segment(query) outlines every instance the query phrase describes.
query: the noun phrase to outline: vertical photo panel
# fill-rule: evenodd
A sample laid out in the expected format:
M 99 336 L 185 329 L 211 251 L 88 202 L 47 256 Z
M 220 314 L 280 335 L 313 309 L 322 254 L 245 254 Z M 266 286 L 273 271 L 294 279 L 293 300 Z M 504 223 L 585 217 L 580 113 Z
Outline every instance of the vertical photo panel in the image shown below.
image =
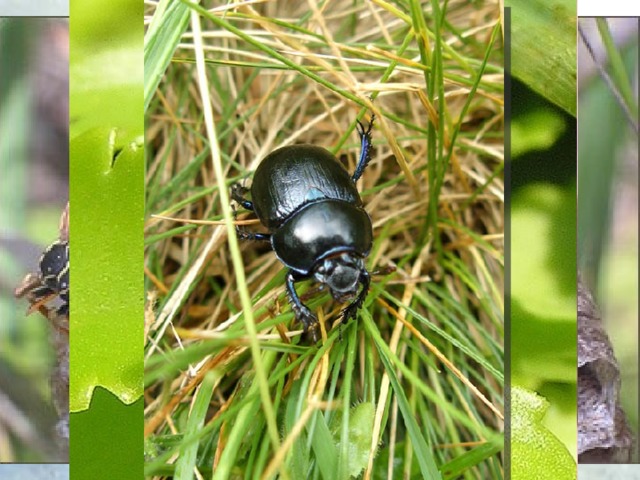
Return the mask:
M 154 478 L 412 478 L 503 478 L 504 313 L 504 85 L 502 20 L 498 3 L 455 1 L 382 4 L 367 1 L 320 3 L 273 2 L 220 6 L 213 2 L 148 4 L 145 46 L 146 174 L 145 275 L 147 298 L 145 350 L 145 475 Z
M 576 2 L 560 0 L 507 0 L 504 5 L 510 8 L 510 99 L 510 181 L 508 185 L 510 238 L 509 324 L 507 342 L 510 348 L 509 433 L 510 461 L 509 478 L 518 479 L 538 478 L 576 479 L 576 391 L 577 387 L 576 344 L 577 315 L 576 310 L 576 38 Z
M 69 336 L 68 161 L 69 115 L 68 111 L 69 25 L 67 18 L 1 17 L 0 22 L 0 362 L 0 469 L 0 478 L 14 478 L 20 467 L 4 465 L 10 463 L 48 463 L 68 461 L 69 433 Z M 30 477 L 30 472 L 37 476 L 50 470 L 25 467 L 22 478 Z M 12 13 L 0 3 L 0 15 Z M 67 471 L 56 467 L 51 472 Z
M 578 260 L 580 275 L 578 306 L 578 450 L 580 463 L 638 463 L 638 210 L 638 18 L 602 18 L 579 18 L 579 68 L 578 233 Z M 607 470 L 580 468 L 580 478 L 594 478 L 595 473 Z
M 143 80 L 143 2 L 136 0 L 117 0 L 109 3 L 93 0 L 72 0 L 70 7 L 70 240 L 74 287 L 73 301 L 70 307 L 70 472 L 71 478 L 137 480 L 143 477 L 143 412 L 142 405 L 144 306 L 143 263 L 144 175 L 144 122 L 142 104 Z

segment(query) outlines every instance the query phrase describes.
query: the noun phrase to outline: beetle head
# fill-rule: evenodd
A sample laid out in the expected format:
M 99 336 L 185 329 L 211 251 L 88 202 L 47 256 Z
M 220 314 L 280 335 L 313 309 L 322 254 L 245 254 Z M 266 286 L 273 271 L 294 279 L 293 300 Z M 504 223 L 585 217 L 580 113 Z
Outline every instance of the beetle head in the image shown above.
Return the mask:
M 358 290 L 361 275 L 365 268 L 363 259 L 349 252 L 344 252 L 337 255 L 331 256 L 324 259 L 315 267 L 313 274 L 317 281 L 328 286 L 334 299 L 338 302 L 343 303 L 355 296 Z

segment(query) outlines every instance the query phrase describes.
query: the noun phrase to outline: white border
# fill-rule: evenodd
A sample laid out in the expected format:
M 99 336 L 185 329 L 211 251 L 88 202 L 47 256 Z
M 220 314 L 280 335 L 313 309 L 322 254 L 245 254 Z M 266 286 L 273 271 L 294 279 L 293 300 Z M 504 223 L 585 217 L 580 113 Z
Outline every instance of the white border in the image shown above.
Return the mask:
M 578 16 L 585 17 L 595 17 L 593 16 L 608 17 L 622 16 L 633 17 L 640 16 L 640 2 L 637 0 L 578 0 Z

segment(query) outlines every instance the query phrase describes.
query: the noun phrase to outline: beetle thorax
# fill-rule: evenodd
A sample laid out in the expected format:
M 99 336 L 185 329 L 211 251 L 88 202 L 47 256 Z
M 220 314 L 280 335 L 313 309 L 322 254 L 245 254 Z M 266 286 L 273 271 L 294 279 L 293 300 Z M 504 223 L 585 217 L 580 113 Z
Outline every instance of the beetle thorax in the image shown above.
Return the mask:
M 365 267 L 363 259 L 355 255 L 351 252 L 344 252 L 337 255 L 328 257 L 319 262 L 314 269 L 313 275 L 317 281 L 328 286 L 334 299 L 343 304 L 357 293 L 360 276 Z

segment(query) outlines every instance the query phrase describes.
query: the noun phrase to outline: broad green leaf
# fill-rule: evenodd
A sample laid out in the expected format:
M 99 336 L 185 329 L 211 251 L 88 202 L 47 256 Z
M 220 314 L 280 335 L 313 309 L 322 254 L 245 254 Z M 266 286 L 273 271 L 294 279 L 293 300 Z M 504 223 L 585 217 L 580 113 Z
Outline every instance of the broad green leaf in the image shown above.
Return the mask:
M 575 116 L 576 110 L 576 0 L 507 0 L 504 7 L 511 7 L 511 50 L 512 74 L 545 98 Z
M 367 465 L 371 444 L 371 439 L 373 432 L 373 421 L 375 413 L 374 403 L 369 402 L 362 403 L 351 409 L 349 417 L 349 445 L 347 446 L 348 454 L 347 464 L 348 466 L 348 474 L 352 477 L 357 477 Z M 340 432 L 342 425 L 342 417 L 338 415 L 334 419 L 332 426 L 332 433 L 339 451 Z
M 544 479 L 565 480 L 571 480 L 576 478 L 576 465 L 572 456 L 560 440 L 556 437 L 543 425 L 542 421 L 549 404 L 547 400 L 533 392 L 514 385 L 511 392 L 511 479 L 516 480 L 540 480 Z
M 142 138 L 144 133 L 142 98 L 143 76 L 142 55 L 143 31 L 141 23 L 144 5 L 131 0 L 115 0 L 107 5 L 94 1 L 72 3 L 70 39 L 70 227 L 72 294 L 70 312 L 71 371 L 70 400 L 71 412 L 88 408 L 93 390 L 100 385 L 129 405 L 142 394 L 142 318 L 144 305 L 143 278 L 144 159 Z
M 88 408 L 94 388 L 99 385 L 110 391 L 127 404 L 134 402 L 142 393 L 143 347 L 142 315 L 144 302 L 141 273 L 143 269 L 143 206 L 142 202 L 144 181 L 142 138 L 133 139 L 113 129 L 102 128 L 91 131 L 74 139 L 70 146 L 73 186 L 71 193 L 71 257 L 73 288 L 70 317 L 71 345 L 70 359 L 73 373 L 70 388 L 70 411 L 80 411 Z

